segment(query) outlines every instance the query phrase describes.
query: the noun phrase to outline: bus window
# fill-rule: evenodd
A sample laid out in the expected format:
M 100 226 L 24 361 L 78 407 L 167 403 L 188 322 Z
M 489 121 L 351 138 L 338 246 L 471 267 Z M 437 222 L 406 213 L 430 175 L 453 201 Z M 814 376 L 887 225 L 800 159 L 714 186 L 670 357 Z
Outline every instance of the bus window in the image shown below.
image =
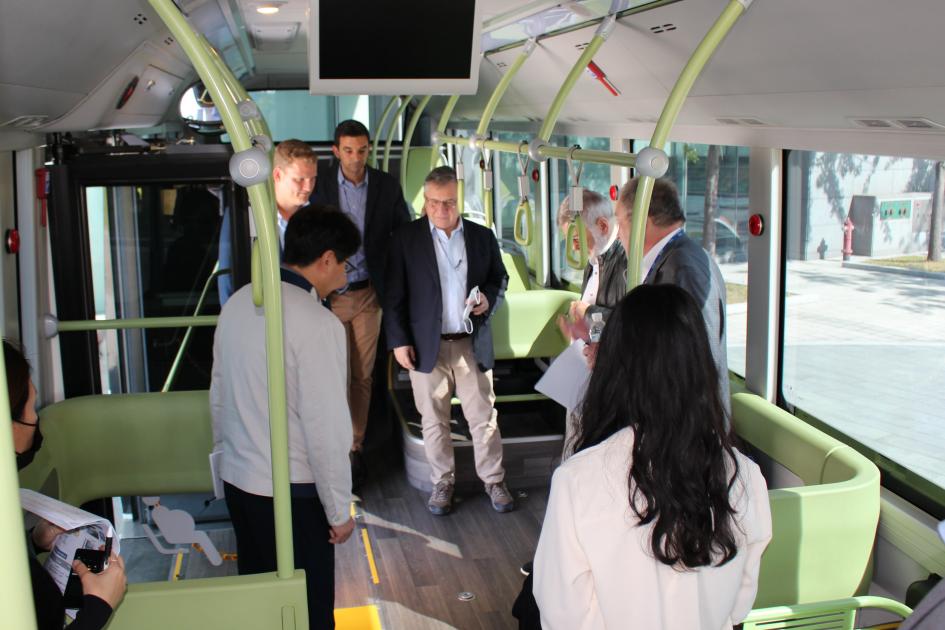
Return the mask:
M 932 489 L 933 500 L 942 502 L 945 474 L 940 463 L 945 439 L 942 429 L 945 409 L 943 341 L 945 337 L 945 267 L 942 262 L 927 262 L 936 162 L 909 158 L 794 151 L 789 154 L 786 201 L 784 344 L 782 355 L 782 393 L 786 402 L 910 472 L 905 483 Z M 849 216 L 853 228 L 845 242 L 844 222 Z

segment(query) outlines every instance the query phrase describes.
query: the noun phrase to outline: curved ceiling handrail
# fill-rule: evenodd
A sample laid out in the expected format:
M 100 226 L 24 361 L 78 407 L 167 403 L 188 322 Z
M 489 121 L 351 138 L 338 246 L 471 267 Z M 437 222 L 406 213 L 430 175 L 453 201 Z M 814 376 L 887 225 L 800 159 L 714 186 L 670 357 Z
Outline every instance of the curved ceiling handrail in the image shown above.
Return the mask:
M 372 168 L 377 168 L 377 155 L 381 136 L 388 118 L 393 109 L 394 103 L 403 97 L 399 96 L 392 96 L 385 106 L 383 110 L 376 130 L 375 130 L 370 159 L 370 164 Z
M 731 0 L 692 54 L 668 97 L 650 142 L 650 147 L 661 151 L 668 139 L 669 133 L 695 81 L 714 52 L 735 23 L 750 5 L 752 0 Z M 655 179 L 652 175 L 641 174 L 634 200 L 629 252 L 627 252 L 628 262 L 627 284 L 629 290 L 642 282 L 641 273 L 645 226 Z
M 389 163 L 394 134 L 397 126 L 397 121 L 401 119 L 407 107 L 413 98 L 412 95 L 402 97 L 402 101 L 395 114 L 388 129 L 382 169 L 385 172 L 389 172 Z
M 407 183 L 407 161 L 409 157 L 409 152 L 413 135 L 423 112 L 431 99 L 432 95 L 428 95 L 423 97 L 415 109 L 406 128 L 403 143 L 400 173 L 401 190 L 405 190 Z

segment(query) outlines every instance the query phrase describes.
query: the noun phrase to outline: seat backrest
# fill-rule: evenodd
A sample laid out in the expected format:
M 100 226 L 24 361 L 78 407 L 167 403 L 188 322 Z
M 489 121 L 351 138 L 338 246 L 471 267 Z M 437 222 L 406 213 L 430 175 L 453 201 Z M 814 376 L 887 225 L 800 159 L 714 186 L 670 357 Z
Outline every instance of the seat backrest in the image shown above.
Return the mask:
M 531 288 L 525 258 L 520 254 L 503 251 L 501 254 L 503 263 L 507 272 L 509 278 L 506 292 L 516 292 L 529 290 Z
M 212 444 L 208 391 L 157 393 L 83 396 L 56 403 L 42 410 L 44 445 L 33 464 L 23 471 L 20 481 L 23 485 L 57 497 L 74 506 L 95 498 L 129 495 L 157 495 L 175 493 L 211 491 L 212 487 L 208 457 Z
M 742 439 L 801 478 L 805 485 L 801 487 L 769 490 L 774 535 L 763 557 L 755 608 L 797 604 L 848 597 L 856 594 L 869 575 L 871 554 L 879 516 L 879 472 L 875 465 L 856 451 L 758 396 L 740 392 L 732 397 L 733 425 Z

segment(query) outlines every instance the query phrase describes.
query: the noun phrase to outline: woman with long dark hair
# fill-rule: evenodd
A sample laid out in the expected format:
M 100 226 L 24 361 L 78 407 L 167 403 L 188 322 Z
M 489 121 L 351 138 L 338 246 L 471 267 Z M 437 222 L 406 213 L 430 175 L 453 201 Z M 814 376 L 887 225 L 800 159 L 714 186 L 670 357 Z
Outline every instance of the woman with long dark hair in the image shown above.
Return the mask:
M 534 590 L 544 629 L 640 628 L 673 630 L 726 629 L 741 621 L 750 610 L 755 597 L 761 556 L 772 534 L 766 483 L 757 466 L 734 448 L 720 396 L 717 375 L 700 309 L 687 291 L 672 285 L 641 285 L 628 294 L 615 309 L 604 331 L 573 444 L 575 453 L 554 474 L 549 501 L 534 563 Z
M 31 463 L 43 440 L 36 406 L 36 390 L 30 378 L 30 366 L 22 352 L 9 341 L 2 341 L 14 444 L 18 471 Z M 83 591 L 82 606 L 69 628 L 73 630 L 98 630 L 105 627 L 113 610 L 121 600 L 125 591 L 126 581 L 123 559 L 112 552 L 108 567 L 99 573 L 93 573 L 80 561 L 75 561 L 72 566 L 80 578 Z M 35 557 L 34 551 L 46 551 L 51 548 L 56 538 L 64 530 L 42 519 L 30 532 L 31 551 L 29 561 L 35 610 L 38 630 L 61 630 L 65 622 L 65 609 L 63 595 L 56 583 Z

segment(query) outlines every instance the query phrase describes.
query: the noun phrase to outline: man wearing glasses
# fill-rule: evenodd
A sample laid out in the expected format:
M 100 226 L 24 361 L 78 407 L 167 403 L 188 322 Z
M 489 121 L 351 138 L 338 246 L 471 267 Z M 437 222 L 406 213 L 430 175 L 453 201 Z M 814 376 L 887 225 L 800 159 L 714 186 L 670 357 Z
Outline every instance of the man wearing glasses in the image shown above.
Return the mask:
M 438 167 L 424 181 L 424 217 L 398 229 L 392 237 L 388 259 L 384 321 L 388 345 L 398 363 L 409 372 L 416 406 L 421 415 L 424 448 L 430 465 L 433 490 L 427 506 L 435 516 L 450 512 L 455 480 L 455 466 L 450 428 L 451 399 L 454 388 L 472 435 L 476 470 L 496 511 L 509 512 L 515 504 L 504 482 L 501 438 L 497 424 L 492 379 L 494 356 L 489 320 L 504 293 L 508 277 L 503 265 L 497 241 L 490 229 L 460 218 L 457 206 L 457 182 L 455 173 L 450 167 Z

